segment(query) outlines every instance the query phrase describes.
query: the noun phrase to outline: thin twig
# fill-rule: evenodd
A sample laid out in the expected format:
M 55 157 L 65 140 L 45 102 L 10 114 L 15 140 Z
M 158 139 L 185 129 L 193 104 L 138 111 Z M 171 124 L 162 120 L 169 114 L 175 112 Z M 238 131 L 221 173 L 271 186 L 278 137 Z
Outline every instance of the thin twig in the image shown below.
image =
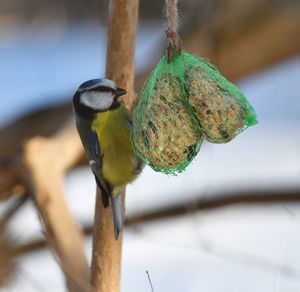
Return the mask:
M 152 292 L 154 292 L 153 286 L 152 283 L 148 270 L 146 272 L 148 279 L 151 289 Z

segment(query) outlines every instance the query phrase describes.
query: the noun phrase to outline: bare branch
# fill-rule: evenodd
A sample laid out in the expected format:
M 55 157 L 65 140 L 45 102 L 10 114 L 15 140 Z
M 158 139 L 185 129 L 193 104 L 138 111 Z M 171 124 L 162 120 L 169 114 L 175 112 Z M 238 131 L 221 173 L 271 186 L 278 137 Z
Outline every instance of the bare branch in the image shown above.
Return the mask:
M 89 288 L 88 282 L 89 274 L 88 265 L 83 250 L 83 241 L 82 234 L 72 216 L 65 201 L 62 188 L 63 184 L 63 179 L 65 171 L 75 164 L 82 154 L 82 148 L 74 123 L 65 128 L 59 133 L 51 138 L 35 137 L 24 144 L 23 162 L 27 172 L 27 178 L 37 207 L 46 230 L 46 236 L 49 246 L 53 249 L 66 276 L 68 287 L 70 291 L 87 291 Z
M 131 110 L 134 94 L 134 60 L 135 46 L 136 28 L 139 0 L 111 0 L 110 3 L 108 27 L 108 37 L 106 67 L 106 77 L 115 81 L 118 86 L 126 89 L 128 93 L 123 100 L 124 105 Z M 104 209 L 102 203 L 100 190 L 98 190 L 96 196 L 96 204 L 94 225 L 93 238 L 93 245 L 91 279 L 92 291 L 113 292 L 120 291 L 121 256 L 122 244 L 122 234 L 117 241 L 114 238 L 113 231 L 112 212 L 111 208 Z M 122 198 L 124 209 L 124 192 Z

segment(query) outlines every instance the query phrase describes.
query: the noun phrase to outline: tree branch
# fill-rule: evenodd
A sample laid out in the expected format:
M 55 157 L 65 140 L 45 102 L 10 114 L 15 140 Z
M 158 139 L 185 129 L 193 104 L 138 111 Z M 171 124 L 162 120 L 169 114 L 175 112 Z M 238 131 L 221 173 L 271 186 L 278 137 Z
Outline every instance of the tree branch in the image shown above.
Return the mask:
M 88 265 L 83 250 L 83 239 L 82 234 L 71 214 L 68 208 L 63 195 L 63 180 L 64 174 L 71 166 L 75 164 L 82 154 L 82 147 L 74 123 L 72 123 L 51 138 L 35 137 L 24 144 L 23 161 L 26 171 L 28 184 L 39 212 L 46 231 L 46 237 L 48 245 L 53 249 L 65 274 L 69 291 L 88 291 L 89 287 L 88 281 L 89 275 Z
M 131 109 L 134 96 L 134 59 L 135 47 L 136 27 L 138 11 L 138 0 L 111 0 L 109 9 L 108 36 L 106 64 L 106 77 L 115 81 L 118 86 L 127 90 L 128 94 L 126 94 L 122 101 L 127 108 Z M 122 242 L 122 235 L 120 235 L 118 240 L 114 240 L 112 213 L 111 207 L 104 209 L 102 203 L 100 190 L 98 188 L 96 196 L 95 218 L 94 220 L 91 282 L 93 291 L 110 292 L 115 292 L 120 291 L 121 258 Z M 124 211 L 124 193 L 122 193 L 123 209 Z

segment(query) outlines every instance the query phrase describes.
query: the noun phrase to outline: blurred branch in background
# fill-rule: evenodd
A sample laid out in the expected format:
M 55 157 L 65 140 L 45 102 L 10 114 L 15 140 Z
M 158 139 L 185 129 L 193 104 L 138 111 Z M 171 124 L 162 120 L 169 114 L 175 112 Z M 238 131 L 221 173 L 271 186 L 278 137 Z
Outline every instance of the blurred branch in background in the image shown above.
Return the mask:
M 77 134 L 74 123 L 64 126 L 57 134 L 49 138 L 41 137 L 33 137 L 24 144 L 22 159 L 25 175 L 26 186 L 30 189 L 43 223 L 46 233 L 45 233 L 48 245 L 52 248 L 59 261 L 61 267 L 65 274 L 69 291 L 89 291 L 89 270 L 83 249 L 83 240 L 81 232 L 67 207 L 62 190 L 64 173 L 75 163 L 82 154 L 82 147 Z
M 182 216 L 206 210 L 220 208 L 236 204 L 249 204 L 253 205 L 271 203 L 275 203 L 279 204 L 283 203 L 292 202 L 298 204 L 300 203 L 300 190 L 284 190 L 280 191 L 276 190 L 271 191 L 259 190 L 252 190 L 254 191 L 243 192 L 243 191 L 236 193 L 233 192 L 229 194 L 220 194 L 216 197 L 212 198 L 200 198 L 196 200 L 187 201 L 183 203 L 163 207 L 159 209 L 147 211 L 141 214 L 131 215 L 130 217 L 126 218 L 125 225 L 129 227 L 133 227 L 139 224 L 142 224 L 156 220 L 161 220 L 173 217 Z M 12 252 L 13 256 L 19 256 L 25 253 L 32 252 L 46 247 L 46 242 L 43 240 L 33 240 L 23 245 L 15 246 Z M 93 225 L 89 225 L 83 228 L 84 235 L 91 235 L 93 229 Z M 196 193 L 194 197 L 200 197 Z
M 54 134 L 63 123 L 68 119 L 72 112 L 72 108 L 71 104 L 66 104 L 64 105 L 51 107 L 37 111 L 31 113 L 25 116 L 20 118 L 16 121 L 6 127 L 0 129 L 0 135 L 1 139 L 0 148 L 0 166 L 1 168 L 5 166 L 4 163 L 8 166 L 12 156 L 14 156 L 20 146 L 25 140 L 37 135 L 47 136 L 48 137 Z
M 27 201 L 29 196 L 26 194 L 25 194 L 20 197 L 17 197 L 13 202 L 4 212 L 5 213 L 1 215 L 0 220 L 0 231 L 4 229 L 7 223 L 14 215 Z

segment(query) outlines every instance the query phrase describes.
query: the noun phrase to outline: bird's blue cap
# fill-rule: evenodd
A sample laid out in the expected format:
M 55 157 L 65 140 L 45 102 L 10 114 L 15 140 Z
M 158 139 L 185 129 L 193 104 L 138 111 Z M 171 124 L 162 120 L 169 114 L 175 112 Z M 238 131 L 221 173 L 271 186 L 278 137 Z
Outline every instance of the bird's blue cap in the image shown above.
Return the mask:
M 96 86 L 101 83 L 102 79 L 93 79 L 88 81 L 87 81 L 81 84 L 79 88 L 79 91 L 87 90 Z

